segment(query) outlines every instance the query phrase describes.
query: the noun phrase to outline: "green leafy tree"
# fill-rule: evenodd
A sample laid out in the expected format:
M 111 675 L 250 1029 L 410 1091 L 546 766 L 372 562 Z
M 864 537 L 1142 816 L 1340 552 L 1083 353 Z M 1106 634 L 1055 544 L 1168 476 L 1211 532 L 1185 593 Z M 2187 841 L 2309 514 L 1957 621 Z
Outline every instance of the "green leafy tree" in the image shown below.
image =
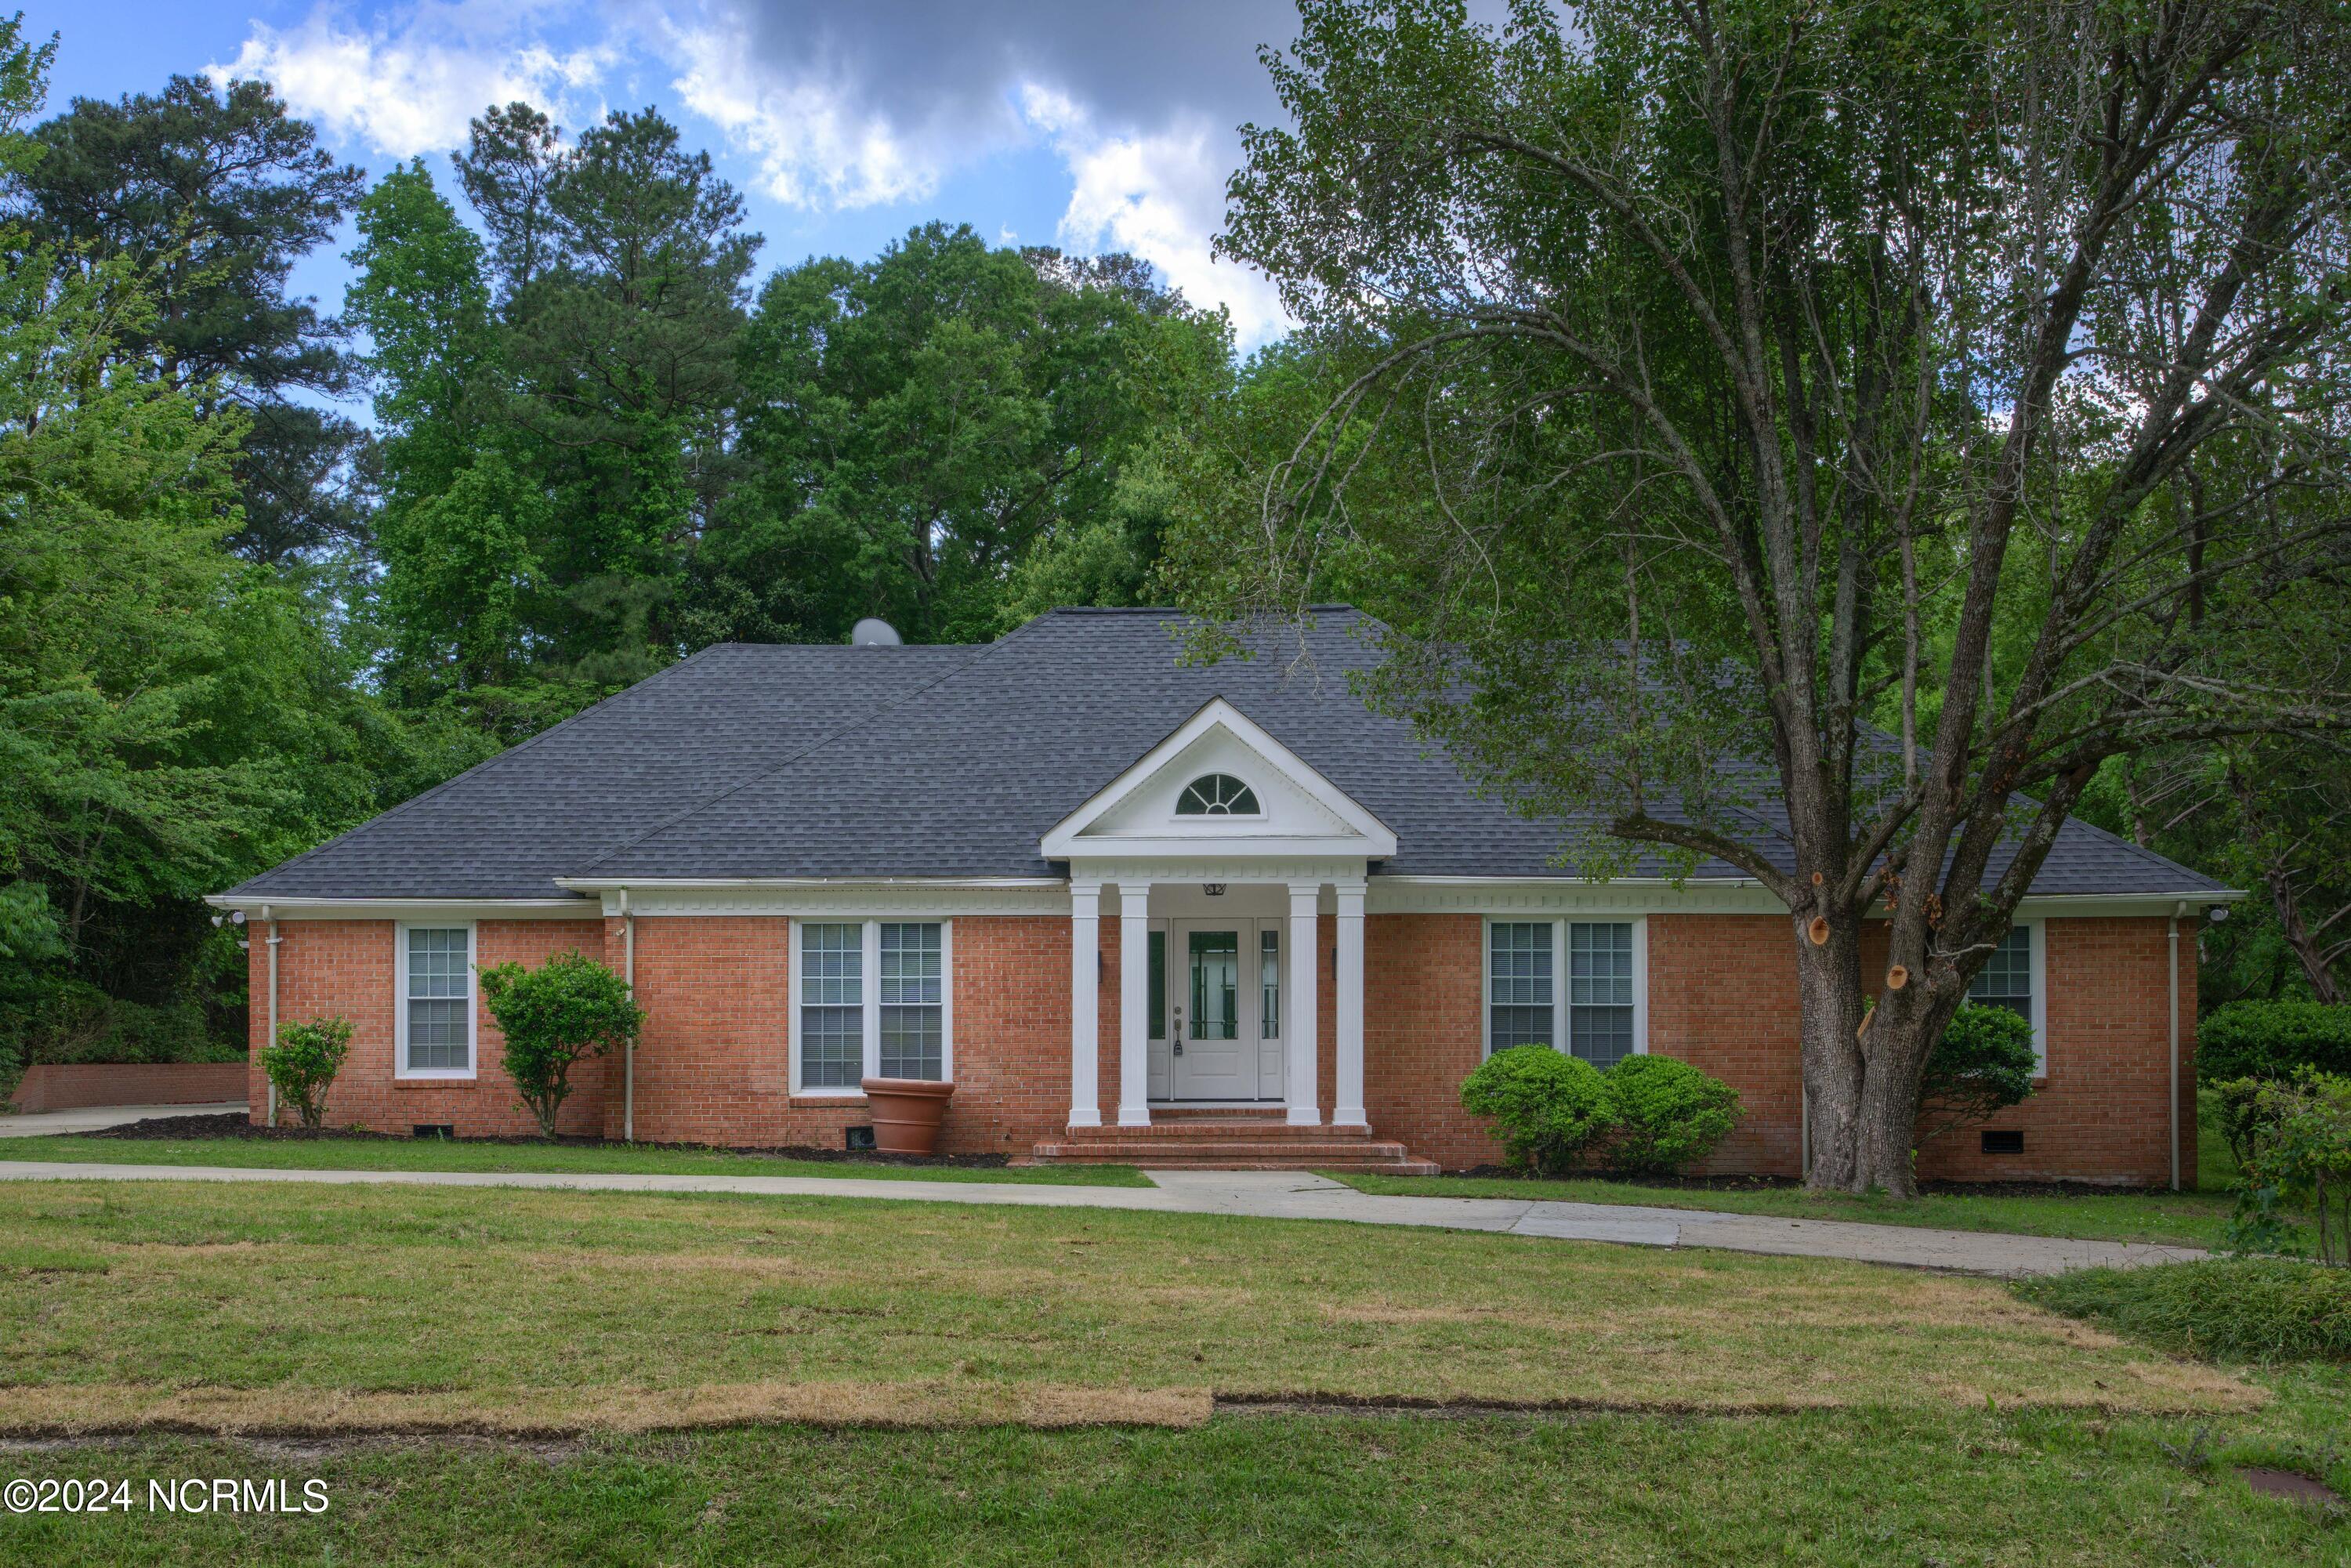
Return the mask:
M 537 1118 L 543 1136 L 554 1137 L 560 1107 L 570 1092 L 569 1073 L 577 1063 L 623 1047 L 639 1037 L 646 1015 L 637 1007 L 625 982 L 608 967 L 578 953 L 559 953 L 535 971 L 515 962 L 485 968 L 480 977 L 484 999 L 505 1038 L 504 1067 L 521 1098 Z
M 2351 347 L 2351 298 L 2340 290 L 2351 141 L 2351 29 L 2326 5 L 1911 5 L 1823 8 L 1599 0 L 1568 18 L 1529 0 L 1498 31 L 1448 0 L 1308 0 L 1296 47 L 1268 57 L 1289 123 L 1249 130 L 1223 250 L 1264 268 L 1345 378 L 1256 489 L 1255 526 L 1193 549 L 1195 601 L 1227 611 L 1291 609 L 1351 572 L 1395 595 L 1393 659 L 1373 691 L 1524 810 L 1596 824 L 1562 852 L 1598 875 L 1653 855 L 1681 873 L 1712 861 L 1782 901 L 1799 980 L 1814 1186 L 1905 1194 L 1926 1061 L 2106 758 L 2235 736 L 2338 729 L 2351 710 L 2339 573 L 2346 530 L 2339 369 Z M 1891 965 L 1865 1037 L 1861 932 L 1882 910 Z M 1758 811 L 1788 854 L 1765 853 Z
M 0 223 L 0 904 L 8 961 L 0 964 L 0 1057 L 20 1061 L 118 1051 L 141 1061 L 242 1049 L 245 962 L 232 934 L 213 928 L 201 897 L 304 848 L 479 758 L 481 748 L 439 726 L 400 721 L 360 685 L 362 655 L 334 637 L 336 604 L 293 575 L 246 562 L 221 548 L 241 528 L 246 414 L 212 383 L 158 374 L 152 346 L 165 330 L 137 256 L 63 256 L 22 217 Z M 0 31 L 0 177 L 13 179 L 57 153 L 24 128 L 39 108 L 45 51 L 26 45 L 14 24 Z
M 742 450 L 756 472 L 706 548 L 707 634 L 837 639 L 859 615 L 887 617 L 914 641 L 979 641 L 1055 602 L 1133 602 L 1155 561 L 1169 496 L 1146 462 L 1156 429 L 1229 380 L 1229 333 L 1222 319 L 1195 312 L 1123 257 L 1081 263 L 1051 252 L 990 247 L 968 228 L 926 224 L 869 263 L 814 259 L 769 279 L 742 344 Z
M 91 267 L 124 263 L 153 308 L 124 322 L 109 349 L 120 360 L 141 364 L 208 406 L 234 412 L 243 434 L 234 461 L 242 516 L 226 543 L 248 559 L 277 563 L 354 536 L 363 526 L 346 471 L 361 433 L 319 402 L 348 390 L 351 372 L 341 326 L 288 290 L 292 267 L 331 235 L 362 185 L 360 171 L 336 162 L 265 81 L 231 81 L 223 92 L 206 77 L 173 76 L 161 93 L 131 94 L 112 101 L 83 98 L 32 132 L 41 154 L 16 172 L 9 188 L 33 241 Z
M 321 1125 L 326 1111 L 326 1096 L 347 1056 L 353 1025 L 341 1017 L 325 1017 L 301 1022 L 281 1024 L 277 1042 L 262 1052 L 262 1066 L 283 1104 L 293 1110 L 303 1127 L 314 1130 Z

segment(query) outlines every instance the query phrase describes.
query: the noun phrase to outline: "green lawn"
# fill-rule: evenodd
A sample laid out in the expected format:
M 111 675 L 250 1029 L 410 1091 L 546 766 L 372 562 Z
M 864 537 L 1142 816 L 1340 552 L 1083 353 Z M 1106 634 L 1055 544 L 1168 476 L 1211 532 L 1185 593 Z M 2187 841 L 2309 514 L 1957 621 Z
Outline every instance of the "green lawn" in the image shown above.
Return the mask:
M 77 1431 L 168 1419 L 241 1428 L 307 1421 L 329 1401 L 338 1426 L 546 1430 L 824 1414 L 823 1399 L 857 1419 L 1051 1419 L 1056 1410 L 1196 1421 L 1210 1393 L 1737 1411 L 1855 1405 L 1964 1406 L 2022 1404 L 2229 1411 L 2258 1399 L 2245 1385 L 2028 1306 L 1991 1281 L 1829 1261 L 1545 1242 L 1509 1236 L 1185 1214 L 545 1190 L 68 1181 L 0 1187 L 0 1432 Z
M 1931 1193 L 1907 1202 L 1884 1197 L 1816 1194 L 1792 1187 L 1701 1189 L 1593 1178 L 1534 1179 L 1506 1176 L 1409 1176 L 1332 1172 L 1330 1176 L 1369 1193 L 1458 1197 L 1509 1197 L 1722 1211 L 1779 1217 L 2218 1248 L 2234 1200 L 2219 1193 L 2084 1192 L 2078 1195 L 2021 1197 Z
M 1375 1174 L 1329 1173 L 1332 1178 L 1374 1194 L 1466 1197 L 1510 1197 L 1723 1211 L 1782 1218 L 1844 1220 L 1938 1228 L 2219 1248 L 2233 1207 L 2234 1163 L 2209 1110 L 2199 1121 L 2199 1190 L 2181 1193 L 2103 1192 L 2092 1187 L 2061 1196 L 1936 1193 L 1910 1201 L 1811 1193 L 1784 1187 L 1698 1189 L 1593 1178 L 1551 1180 L 1480 1176 L 1397 1177 Z
M 294 1452 L 172 1437 L 19 1456 L 12 1469 L 123 1477 L 272 1476 L 325 1480 L 330 1508 L 319 1518 L 0 1518 L 0 1562 L 32 1565 L 178 1563 L 485 1564 L 503 1568 L 587 1563 L 1520 1563 L 1753 1565 L 1758 1563 L 2062 1565 L 2340 1563 L 2346 1530 L 2317 1511 L 2252 1495 L 2226 1466 L 2183 1466 L 2197 1441 L 2195 1423 L 1975 1408 L 1688 1419 L 1609 1414 L 1570 1421 L 1239 1416 L 1192 1430 L 972 1430 L 883 1433 L 783 1427 L 619 1438 L 544 1448 L 416 1440 Z
M 227 1138 L 149 1139 L 60 1135 L 0 1139 L 0 1161 L 26 1161 L 352 1170 L 423 1170 L 465 1172 L 660 1174 L 801 1176 L 968 1182 L 1014 1182 L 1136 1187 L 1151 1185 L 1137 1169 L 1119 1166 L 1029 1167 L 938 1165 L 918 1166 L 861 1160 L 826 1161 L 717 1150 L 514 1144 L 480 1141 L 381 1138 L 256 1139 Z
M 1990 1281 L 1849 1264 L 1226 1217 L 727 1197 L 206 1184 L 54 1183 L 0 1188 L 0 1431 L 63 1439 L 15 1449 L 0 1472 L 131 1479 L 225 1476 L 325 1481 L 324 1516 L 0 1516 L 0 1563 L 370 1562 L 515 1565 L 655 1562 L 1909 1563 L 2332 1561 L 2347 1544 L 2341 1521 L 2251 1494 L 2223 1459 L 2287 1465 L 2350 1487 L 2351 1382 L 2339 1367 L 2233 1373 L 2172 1359 L 2037 1309 Z M 197 1437 L 159 1428 L 172 1424 L 308 1437 Z

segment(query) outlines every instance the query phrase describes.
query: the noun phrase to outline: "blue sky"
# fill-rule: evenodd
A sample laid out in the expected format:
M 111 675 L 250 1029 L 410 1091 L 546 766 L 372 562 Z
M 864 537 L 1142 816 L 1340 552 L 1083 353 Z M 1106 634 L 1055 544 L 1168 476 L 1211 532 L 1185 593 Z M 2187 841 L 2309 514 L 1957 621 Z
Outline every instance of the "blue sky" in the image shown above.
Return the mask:
M 96 5 L 24 0 L 27 34 L 60 34 L 50 110 L 78 94 L 109 98 L 157 88 L 174 71 L 269 78 L 338 155 L 376 172 L 423 153 L 446 185 L 446 153 L 463 140 L 466 119 L 490 102 L 525 97 L 574 128 L 616 108 L 660 107 L 746 195 L 765 271 L 820 253 L 868 256 L 919 221 L 967 221 L 990 239 L 1138 254 L 1198 303 L 1228 307 L 1245 348 L 1280 331 L 1280 311 L 1267 280 L 1209 256 L 1241 122 L 1279 114 L 1255 49 L 1290 41 L 1295 16 L 1284 0 L 1186 0 L 1174 4 L 1087 0 L 872 0 L 862 4 L 731 0 L 403 0 L 323 5 L 314 0 L 114 0 Z M 345 267 L 324 252 L 302 269 L 298 286 L 338 309 Z

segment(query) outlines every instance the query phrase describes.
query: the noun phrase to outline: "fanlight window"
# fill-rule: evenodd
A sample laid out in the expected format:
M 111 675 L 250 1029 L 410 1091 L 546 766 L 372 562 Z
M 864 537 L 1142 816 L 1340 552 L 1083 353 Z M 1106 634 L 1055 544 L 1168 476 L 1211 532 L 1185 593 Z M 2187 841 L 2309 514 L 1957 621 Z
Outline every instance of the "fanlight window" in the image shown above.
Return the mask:
M 1260 814 L 1260 807 L 1252 790 L 1241 780 L 1223 773 L 1212 773 L 1193 780 L 1184 790 L 1175 810 L 1179 816 L 1253 816 Z

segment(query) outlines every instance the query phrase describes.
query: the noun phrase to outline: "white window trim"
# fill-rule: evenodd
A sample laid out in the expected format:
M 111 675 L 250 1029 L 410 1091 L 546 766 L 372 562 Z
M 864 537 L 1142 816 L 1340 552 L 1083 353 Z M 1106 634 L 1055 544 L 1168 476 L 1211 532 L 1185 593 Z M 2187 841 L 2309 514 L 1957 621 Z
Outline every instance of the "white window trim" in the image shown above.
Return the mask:
M 1570 924 L 1629 924 L 1632 929 L 1633 982 L 1633 1054 L 1648 1054 L 1648 989 L 1646 915 L 1580 911 L 1568 915 L 1489 915 L 1480 923 L 1480 1023 L 1481 1060 L 1492 1054 L 1491 929 L 1495 924 L 1551 925 L 1553 966 L 1553 1049 L 1565 1050 L 1568 1038 L 1567 928 Z
M 1187 779 L 1178 791 L 1176 805 L 1170 811 L 1171 819 L 1183 823 L 1227 821 L 1265 821 L 1268 814 L 1263 804 L 1264 794 L 1253 781 L 1223 769 L 1211 768 L 1208 772 L 1196 775 Z M 1209 777 L 1224 777 L 1240 784 L 1259 804 L 1259 810 L 1253 812 L 1234 811 L 1187 813 L 1181 810 L 1182 803 L 1194 785 Z
M 2031 1000 L 2031 1024 L 2036 1058 L 2035 1079 L 2045 1080 L 2048 1074 L 2048 1037 L 2046 1019 L 2047 998 L 2045 921 L 2038 918 L 2016 921 L 2027 929 L 2029 936 Z
M 941 928 L 942 1000 L 942 1082 L 954 1081 L 954 992 L 953 920 L 945 916 L 894 913 L 869 917 L 849 914 L 789 920 L 789 974 L 787 1029 L 790 1062 L 790 1094 L 796 1098 L 860 1101 L 866 1097 L 862 1086 L 806 1085 L 803 1082 L 799 1023 L 805 993 L 802 978 L 802 929 L 810 925 L 858 925 L 862 932 L 862 1077 L 880 1077 L 880 956 L 879 927 L 881 924 L 937 924 Z
M 477 1078 L 480 994 L 477 963 L 477 928 L 471 921 L 417 921 L 394 924 L 394 1077 L 396 1081 L 469 1082 Z M 415 1070 L 409 1067 L 409 932 L 413 929 L 440 930 L 463 929 L 466 936 L 465 971 L 467 976 L 466 1039 L 468 1065 L 464 1070 L 449 1069 Z
M 2011 925 L 2023 928 L 2028 934 L 2030 1025 L 2036 1061 L 2033 1075 L 2036 1082 L 2048 1078 L 2047 967 L 2045 919 L 2039 917 L 2011 918 Z

